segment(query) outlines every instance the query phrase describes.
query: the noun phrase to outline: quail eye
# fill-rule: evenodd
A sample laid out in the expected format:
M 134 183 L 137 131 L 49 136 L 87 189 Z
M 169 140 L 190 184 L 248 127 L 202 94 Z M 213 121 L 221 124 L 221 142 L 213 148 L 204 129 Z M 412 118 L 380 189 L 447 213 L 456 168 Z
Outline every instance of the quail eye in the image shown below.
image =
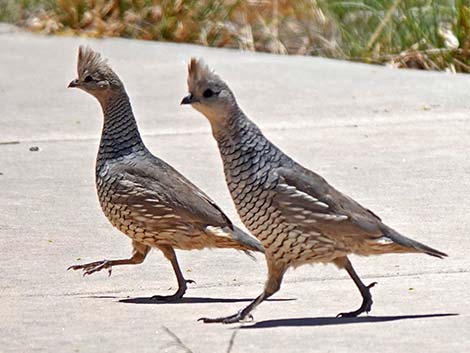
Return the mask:
M 212 97 L 214 94 L 214 93 L 211 89 L 207 89 L 203 92 L 203 96 L 206 98 Z
M 92 76 L 88 75 L 84 78 L 84 82 L 91 82 L 93 80 Z

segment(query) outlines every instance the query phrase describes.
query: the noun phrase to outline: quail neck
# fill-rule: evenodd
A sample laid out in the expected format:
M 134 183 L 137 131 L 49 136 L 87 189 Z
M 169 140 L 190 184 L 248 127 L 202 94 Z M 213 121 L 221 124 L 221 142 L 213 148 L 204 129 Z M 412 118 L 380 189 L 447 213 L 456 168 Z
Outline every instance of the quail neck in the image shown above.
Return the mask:
M 230 112 L 225 122 L 224 128 L 213 129 L 213 135 L 217 142 L 222 158 L 224 162 L 232 161 L 232 157 L 244 157 L 243 160 L 248 163 L 259 164 L 262 159 L 265 162 L 275 162 L 276 166 L 282 164 L 281 162 L 288 162 L 289 158 L 281 153 L 281 152 L 276 146 L 266 139 L 260 129 L 249 119 L 245 115 L 239 107 L 237 110 Z
M 110 160 L 122 158 L 130 154 L 147 151 L 141 138 L 128 96 L 123 87 L 99 99 L 103 112 L 103 125 L 101 139 L 97 159 L 97 169 L 102 165 L 105 160 Z

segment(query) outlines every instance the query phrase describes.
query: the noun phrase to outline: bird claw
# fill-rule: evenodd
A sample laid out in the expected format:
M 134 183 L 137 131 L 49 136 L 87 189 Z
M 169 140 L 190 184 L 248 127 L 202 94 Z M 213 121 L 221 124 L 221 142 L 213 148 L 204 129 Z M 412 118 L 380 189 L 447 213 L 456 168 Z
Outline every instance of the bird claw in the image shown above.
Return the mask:
M 111 276 L 112 270 L 112 266 L 111 266 L 109 261 L 107 260 L 103 260 L 101 261 L 97 261 L 81 265 L 73 265 L 67 268 L 67 270 L 83 270 L 83 276 L 90 275 L 103 269 L 108 269 L 108 276 Z
M 254 317 L 250 314 L 244 314 L 243 310 L 241 310 L 236 314 L 225 317 L 213 318 L 200 318 L 196 321 L 201 321 L 204 323 L 218 323 L 229 324 L 242 322 L 253 321 Z
M 175 301 L 181 299 L 184 295 L 186 291 L 186 286 L 180 286 L 175 294 L 171 295 L 163 296 L 165 295 L 155 295 L 151 297 L 152 300 L 159 301 L 170 302 Z M 195 284 L 197 283 L 193 280 L 188 279 L 184 279 L 185 283 L 188 284 Z
M 366 313 L 368 314 L 370 312 L 372 304 L 372 300 L 370 300 L 370 302 L 365 303 L 357 310 L 350 312 L 339 313 L 336 317 L 337 318 L 349 318 L 356 317 L 365 312 Z
M 355 311 L 353 312 L 348 312 L 340 313 L 336 315 L 336 318 L 346 318 L 357 317 L 359 314 Z
M 347 318 L 356 317 L 361 314 L 365 312 L 368 314 L 371 310 L 372 304 L 373 304 L 372 295 L 371 297 L 369 290 L 364 298 L 363 296 L 363 302 L 360 308 L 356 310 L 351 312 L 340 313 L 335 317 L 338 318 Z M 373 287 L 377 284 L 377 282 L 373 282 L 366 286 L 368 290 Z
M 155 295 L 151 297 L 151 300 L 157 301 L 168 302 L 172 302 L 180 299 L 183 297 L 184 293 L 183 294 L 176 292 L 178 293 L 176 293 L 172 295 Z

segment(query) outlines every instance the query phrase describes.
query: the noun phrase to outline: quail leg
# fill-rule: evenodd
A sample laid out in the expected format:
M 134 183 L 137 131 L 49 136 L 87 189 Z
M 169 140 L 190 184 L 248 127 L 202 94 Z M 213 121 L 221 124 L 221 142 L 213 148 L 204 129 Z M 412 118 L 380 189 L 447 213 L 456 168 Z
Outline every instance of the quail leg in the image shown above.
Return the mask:
M 365 312 L 367 313 L 370 312 L 373 303 L 372 296 L 369 289 L 378 283 L 374 282 L 366 286 L 361 280 L 355 271 L 351 263 L 347 257 L 346 257 L 335 260 L 335 262 L 338 267 L 346 269 L 346 270 L 358 288 L 362 296 L 363 301 L 359 309 L 349 312 L 339 313 L 336 317 L 356 317 L 361 314 Z
M 247 319 L 253 319 L 251 313 L 257 306 L 277 292 L 280 288 L 280 287 L 285 270 L 284 268 L 277 267 L 269 263 L 268 264 L 268 279 L 266 283 L 265 288 L 262 294 L 260 295 L 252 302 L 246 307 L 241 310 L 237 313 L 226 317 L 212 318 L 207 318 L 205 317 L 197 320 L 206 323 L 222 323 L 227 324 L 241 322 Z
M 169 246 L 160 246 L 159 248 L 165 256 L 171 263 L 177 279 L 178 285 L 178 289 L 174 294 L 165 296 L 161 295 L 155 295 L 150 298 L 157 301 L 173 301 L 181 299 L 184 295 L 187 289 L 187 283 L 196 283 L 192 280 L 186 280 L 183 275 L 178 263 L 175 252 L 173 248 Z
M 97 261 L 85 264 L 78 265 L 74 265 L 70 266 L 67 270 L 83 270 L 83 274 L 84 276 L 93 274 L 104 269 L 108 269 L 108 274 L 111 275 L 113 266 L 124 265 L 132 265 L 139 264 L 143 262 L 150 249 L 148 246 L 137 242 L 133 241 L 133 251 L 132 256 L 128 259 L 109 260 L 105 260 Z

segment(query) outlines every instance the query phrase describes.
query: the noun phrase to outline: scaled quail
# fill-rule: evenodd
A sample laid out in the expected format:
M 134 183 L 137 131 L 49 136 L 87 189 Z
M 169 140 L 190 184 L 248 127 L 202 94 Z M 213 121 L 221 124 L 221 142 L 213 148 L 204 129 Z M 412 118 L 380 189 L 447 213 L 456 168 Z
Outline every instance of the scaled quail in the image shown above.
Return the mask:
M 85 276 L 104 269 L 111 271 L 112 266 L 142 263 L 151 248 L 158 248 L 171 263 L 178 282 L 178 290 L 171 296 L 153 296 L 157 300 L 176 300 L 184 295 L 189 281 L 184 278 L 179 266 L 174 249 L 187 250 L 209 248 L 232 248 L 248 252 L 264 252 L 262 245 L 254 238 L 237 228 L 216 204 L 203 192 L 173 168 L 160 159 L 151 154 L 141 139 L 128 96 L 120 79 L 99 54 L 88 47 L 80 46 L 78 56 L 78 78 L 69 83 L 69 87 L 77 87 L 94 96 L 101 105 L 104 118 L 101 139 L 96 161 L 96 188 L 102 210 L 112 225 L 132 239 L 133 253 L 129 259 L 105 260 L 69 267 L 75 270 L 83 270 Z
M 363 301 L 359 309 L 337 315 L 343 317 L 353 317 L 371 310 L 372 301 L 370 289 L 375 283 L 366 285 L 360 280 L 347 256 L 351 254 L 366 255 L 392 253 L 424 253 L 441 258 L 447 255 L 404 236 L 383 223 L 379 217 L 330 185 L 322 177 L 298 164 L 268 140 L 254 123 L 248 119 L 238 105 L 235 96 L 226 83 L 200 60 L 192 58 L 189 65 L 188 82 L 189 95 L 182 100 L 181 104 L 190 104 L 209 119 L 213 135 L 218 144 L 225 171 L 226 181 L 239 214 L 244 224 L 262 243 L 265 248 L 268 268 L 268 277 L 263 293 L 248 306 L 232 316 L 217 318 L 201 318 L 205 322 L 233 323 L 246 319 L 254 308 L 279 290 L 284 273 L 288 268 L 313 263 L 332 263 L 346 270 L 360 291 Z

